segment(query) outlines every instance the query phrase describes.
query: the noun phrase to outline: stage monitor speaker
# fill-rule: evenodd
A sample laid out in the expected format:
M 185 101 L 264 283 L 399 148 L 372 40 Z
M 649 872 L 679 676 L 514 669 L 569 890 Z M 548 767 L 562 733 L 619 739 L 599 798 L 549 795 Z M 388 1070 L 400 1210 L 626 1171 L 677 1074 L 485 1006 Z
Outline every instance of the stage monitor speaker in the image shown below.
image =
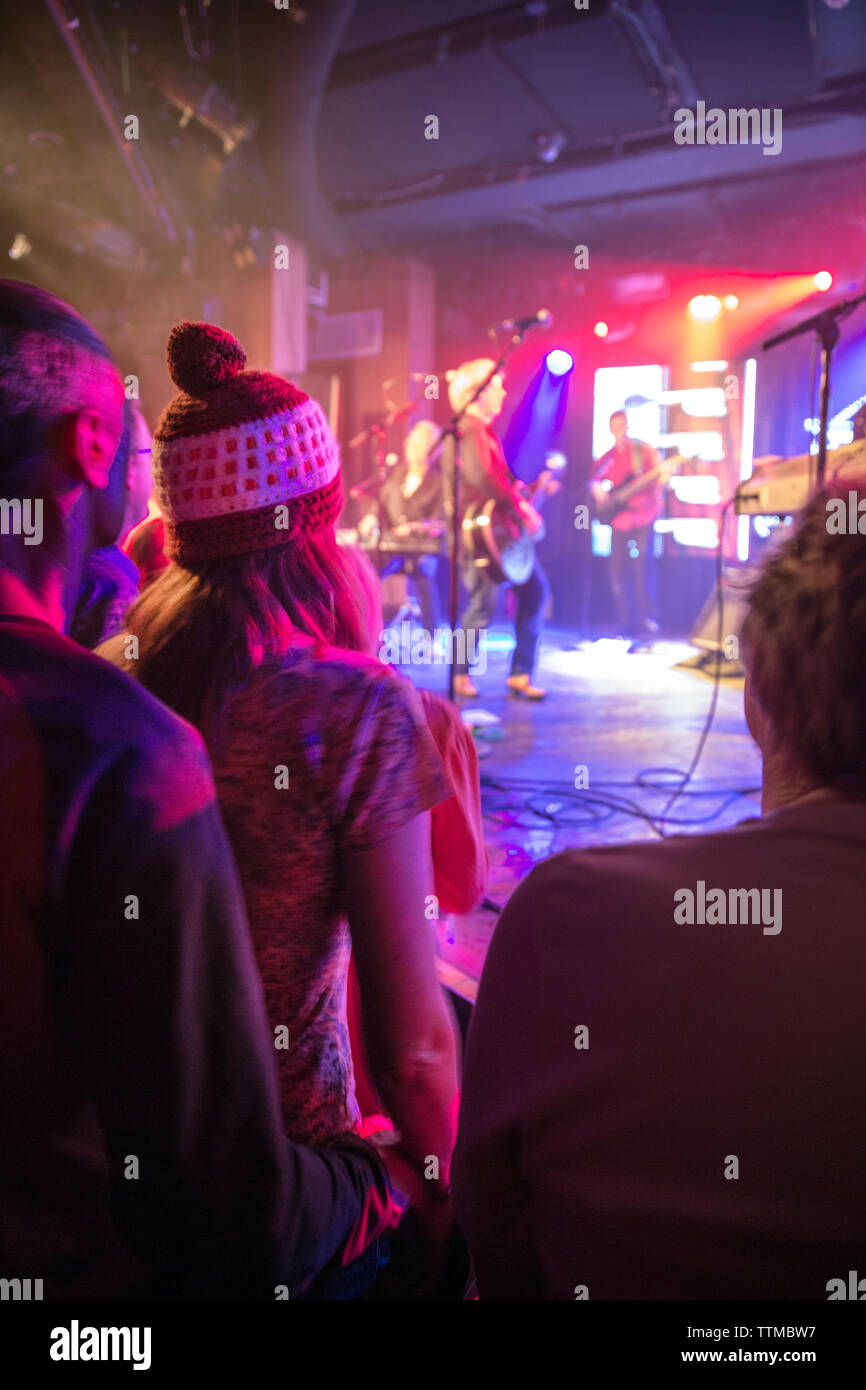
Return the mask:
M 726 651 L 726 644 L 731 637 L 739 638 L 746 612 L 748 591 L 753 578 L 752 570 L 728 568 L 722 574 L 722 623 L 721 627 L 722 649 Z M 717 582 L 711 591 L 696 621 L 689 639 L 693 645 L 707 652 L 715 653 L 719 648 L 719 586 Z

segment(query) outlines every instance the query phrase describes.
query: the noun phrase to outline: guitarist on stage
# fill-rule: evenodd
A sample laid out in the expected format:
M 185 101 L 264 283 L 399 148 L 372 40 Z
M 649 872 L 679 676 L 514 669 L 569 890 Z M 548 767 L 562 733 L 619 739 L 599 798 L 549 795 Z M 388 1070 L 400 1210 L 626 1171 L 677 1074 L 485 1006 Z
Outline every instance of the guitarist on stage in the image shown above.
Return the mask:
M 611 586 L 620 632 L 633 636 L 632 650 L 640 650 L 658 630 L 658 625 L 651 613 L 647 590 L 647 575 L 651 552 L 653 523 L 660 513 L 663 484 L 659 472 L 664 468 L 657 450 L 645 442 L 629 437 L 627 416 L 625 410 L 617 410 L 610 416 L 610 428 L 615 440 L 614 446 L 604 454 L 589 481 L 590 492 L 599 511 L 611 505 L 611 491 L 628 485 L 631 494 L 627 503 L 610 518 L 612 528 L 610 562 Z M 634 626 L 629 613 L 628 574 L 633 576 L 634 598 Z M 631 491 L 631 484 L 644 474 L 656 474 L 644 487 Z
M 541 517 L 530 501 L 521 493 L 521 485 L 508 468 L 500 442 L 490 427 L 502 410 L 506 392 L 501 375 L 496 374 L 479 398 L 467 407 L 461 426 L 461 450 L 460 507 L 463 514 L 474 503 L 494 498 L 504 505 L 532 535 L 541 529 Z M 532 683 L 532 675 L 550 587 L 537 558 L 527 582 L 512 585 L 517 604 L 515 623 L 516 646 L 506 684 L 510 693 L 526 699 L 541 700 L 547 692 Z M 461 577 L 469 598 L 459 622 L 461 630 L 478 633 L 487 630 L 492 619 L 502 583 L 486 569 L 462 556 Z M 449 384 L 449 401 L 454 412 L 461 411 L 494 365 L 493 360 L 481 358 L 465 363 L 456 370 Z M 456 663 L 455 694 L 472 698 L 478 693 L 470 677 L 466 663 Z M 451 480 L 450 453 L 444 465 L 444 479 Z M 545 486 L 550 493 L 560 487 L 554 479 Z M 468 640 L 463 651 L 471 650 Z

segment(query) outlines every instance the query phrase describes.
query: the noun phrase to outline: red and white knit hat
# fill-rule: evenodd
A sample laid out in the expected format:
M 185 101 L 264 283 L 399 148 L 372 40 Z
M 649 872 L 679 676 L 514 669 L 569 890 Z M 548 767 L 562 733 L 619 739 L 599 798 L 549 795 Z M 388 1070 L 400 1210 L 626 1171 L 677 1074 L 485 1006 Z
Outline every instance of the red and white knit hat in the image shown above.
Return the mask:
M 165 408 L 153 439 L 154 488 L 166 522 L 168 552 L 181 564 L 251 552 L 290 543 L 333 524 L 343 507 L 339 451 L 321 407 L 290 381 L 265 372 L 245 370 L 246 353 L 231 335 L 212 324 L 183 322 L 172 328 L 167 348 L 169 374 L 181 393 Z

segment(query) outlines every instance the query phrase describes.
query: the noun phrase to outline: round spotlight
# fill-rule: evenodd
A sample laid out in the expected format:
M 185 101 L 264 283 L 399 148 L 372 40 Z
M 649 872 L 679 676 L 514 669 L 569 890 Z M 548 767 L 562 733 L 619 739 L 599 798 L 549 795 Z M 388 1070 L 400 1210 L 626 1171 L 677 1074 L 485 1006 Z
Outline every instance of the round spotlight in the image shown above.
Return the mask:
M 17 232 L 8 251 L 8 257 L 13 260 L 24 259 L 32 250 L 32 244 L 26 234 L 22 232 Z
M 722 308 L 721 300 L 716 295 L 697 295 L 690 300 L 688 306 L 688 312 L 691 318 L 698 322 L 709 322 L 718 317 Z
M 820 271 L 814 275 L 814 284 L 816 289 L 820 291 L 826 291 L 830 289 L 833 282 L 833 278 L 831 273 L 827 271 Z
M 574 364 L 573 357 L 567 351 L 560 349 L 549 351 L 545 358 L 545 364 L 548 371 L 555 377 L 561 377 L 572 371 Z
M 539 157 L 543 162 L 550 163 L 555 162 L 559 156 L 566 142 L 566 136 L 557 130 L 553 132 L 542 132 L 535 137 L 535 143 Z
M 600 338 L 603 338 L 607 336 L 609 331 L 608 324 L 603 321 L 597 321 L 594 326 L 593 331 L 596 336 Z
M 739 305 L 739 297 L 733 294 L 729 294 L 724 297 L 723 303 L 726 310 L 735 310 Z

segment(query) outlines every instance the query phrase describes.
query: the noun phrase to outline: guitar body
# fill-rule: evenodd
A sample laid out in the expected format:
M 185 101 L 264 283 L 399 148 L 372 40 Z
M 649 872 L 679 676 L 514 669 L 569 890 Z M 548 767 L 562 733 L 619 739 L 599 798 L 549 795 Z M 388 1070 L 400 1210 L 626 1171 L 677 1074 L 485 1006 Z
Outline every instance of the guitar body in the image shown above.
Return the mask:
M 630 514 L 628 522 L 636 528 L 650 524 L 656 519 L 658 508 L 657 499 L 653 488 L 656 483 L 666 484 L 675 468 L 682 462 L 686 461 L 681 454 L 675 454 L 657 467 L 627 479 L 622 483 L 595 497 L 595 513 L 598 520 L 605 525 L 610 525 L 616 516 L 627 510 Z
M 524 584 L 529 578 L 533 570 L 535 542 L 543 536 L 543 526 L 533 534 L 517 520 L 511 511 L 495 499 L 474 503 L 467 510 L 463 523 L 463 536 L 471 562 L 487 570 L 496 583 Z
M 611 489 L 604 499 L 598 502 L 595 510 L 599 521 L 606 525 L 610 525 L 614 518 L 627 511 L 629 515 L 629 522 L 636 528 L 654 521 L 657 514 L 656 496 L 651 492 L 643 491 L 626 499 L 622 499 L 617 496 L 619 489 Z

